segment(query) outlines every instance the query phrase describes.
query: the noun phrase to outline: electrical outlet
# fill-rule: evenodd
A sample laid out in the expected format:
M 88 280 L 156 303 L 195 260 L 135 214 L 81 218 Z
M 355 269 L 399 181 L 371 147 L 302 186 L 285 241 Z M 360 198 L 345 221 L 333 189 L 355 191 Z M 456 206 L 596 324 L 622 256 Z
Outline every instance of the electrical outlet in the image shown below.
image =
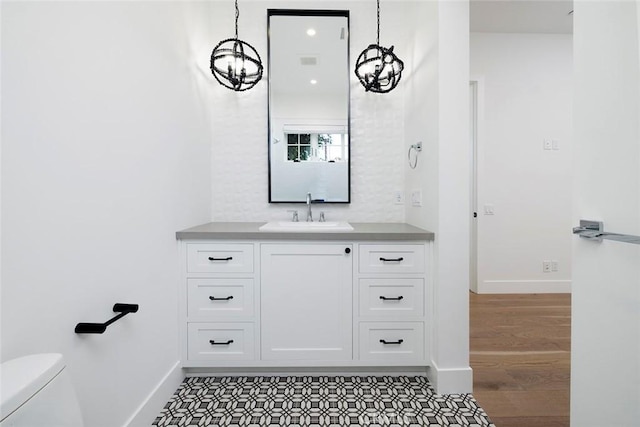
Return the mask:
M 543 139 L 543 149 L 546 150 L 552 150 L 553 148 L 553 141 L 550 139 Z
M 394 204 L 399 205 L 403 205 L 404 203 L 404 192 L 402 191 L 396 191 L 394 194 Z
M 552 271 L 551 262 L 552 261 L 543 261 L 543 272 L 545 273 L 549 273 Z
M 551 263 L 551 271 L 554 272 L 558 272 L 558 261 L 554 260 L 552 260 Z

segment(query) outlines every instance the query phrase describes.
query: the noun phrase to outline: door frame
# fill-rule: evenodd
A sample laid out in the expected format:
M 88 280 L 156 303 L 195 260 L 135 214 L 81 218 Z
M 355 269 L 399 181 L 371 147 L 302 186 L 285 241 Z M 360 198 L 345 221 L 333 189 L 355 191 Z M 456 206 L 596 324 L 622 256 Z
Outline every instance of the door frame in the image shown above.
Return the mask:
M 470 149 L 471 153 L 470 158 L 470 234 L 469 257 L 469 288 L 473 293 L 478 293 L 478 284 L 479 280 L 478 267 L 479 252 L 478 237 L 479 213 L 478 209 L 479 189 L 479 172 L 481 140 L 481 133 L 483 116 L 484 92 L 484 82 L 482 76 L 471 76 L 469 83 L 469 127 Z

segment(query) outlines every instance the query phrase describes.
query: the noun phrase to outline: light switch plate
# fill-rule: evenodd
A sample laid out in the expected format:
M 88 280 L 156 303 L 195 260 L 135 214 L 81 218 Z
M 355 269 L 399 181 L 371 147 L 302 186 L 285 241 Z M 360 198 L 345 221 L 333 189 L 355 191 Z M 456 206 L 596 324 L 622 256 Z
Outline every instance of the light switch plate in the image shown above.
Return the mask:
M 404 192 L 402 191 L 396 191 L 394 194 L 394 204 L 399 205 L 403 205 L 404 203 Z
M 420 190 L 416 190 L 412 191 L 411 196 L 412 205 L 418 207 L 422 206 L 422 195 Z

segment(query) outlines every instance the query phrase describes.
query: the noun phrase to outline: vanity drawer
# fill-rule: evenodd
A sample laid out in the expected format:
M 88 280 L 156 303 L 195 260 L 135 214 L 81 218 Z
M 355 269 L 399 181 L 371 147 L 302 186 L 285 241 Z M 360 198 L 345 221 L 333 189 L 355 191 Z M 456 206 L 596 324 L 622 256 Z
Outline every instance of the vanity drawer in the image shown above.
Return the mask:
M 188 317 L 192 319 L 197 317 L 208 318 L 226 318 L 249 317 L 253 316 L 254 298 L 253 290 L 254 286 L 253 279 L 239 278 L 192 278 L 187 280 L 187 297 Z
M 361 322 L 359 328 L 359 359 L 365 361 L 376 361 L 394 363 L 398 362 L 417 361 L 423 361 L 425 353 L 424 350 L 425 343 L 424 330 L 424 326 L 422 322 Z
M 424 313 L 424 279 L 420 278 L 392 278 L 386 279 L 377 278 L 373 279 L 359 279 L 359 315 L 362 316 L 387 318 L 386 317 L 400 318 L 413 317 L 421 317 Z
M 424 245 L 360 245 L 359 254 L 359 271 L 362 273 L 423 273 L 425 270 L 425 249 Z
M 253 244 L 237 244 L 189 243 L 187 246 L 187 272 L 192 273 L 252 273 L 254 268 L 253 259 Z
M 254 350 L 254 325 L 251 323 L 188 323 L 188 360 L 214 361 L 251 360 L 255 359 Z

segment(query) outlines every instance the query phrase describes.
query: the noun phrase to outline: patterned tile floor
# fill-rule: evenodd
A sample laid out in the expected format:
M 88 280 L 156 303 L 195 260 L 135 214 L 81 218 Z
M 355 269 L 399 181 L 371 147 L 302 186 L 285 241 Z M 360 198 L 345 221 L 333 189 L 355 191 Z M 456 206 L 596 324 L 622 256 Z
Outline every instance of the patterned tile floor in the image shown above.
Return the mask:
M 450 395 L 437 395 L 425 377 L 413 377 L 369 376 L 365 377 L 321 376 L 275 377 L 202 377 L 186 378 L 152 425 L 160 427 L 213 426 L 400 426 L 471 426 L 494 427 L 487 415 L 470 394 Z

